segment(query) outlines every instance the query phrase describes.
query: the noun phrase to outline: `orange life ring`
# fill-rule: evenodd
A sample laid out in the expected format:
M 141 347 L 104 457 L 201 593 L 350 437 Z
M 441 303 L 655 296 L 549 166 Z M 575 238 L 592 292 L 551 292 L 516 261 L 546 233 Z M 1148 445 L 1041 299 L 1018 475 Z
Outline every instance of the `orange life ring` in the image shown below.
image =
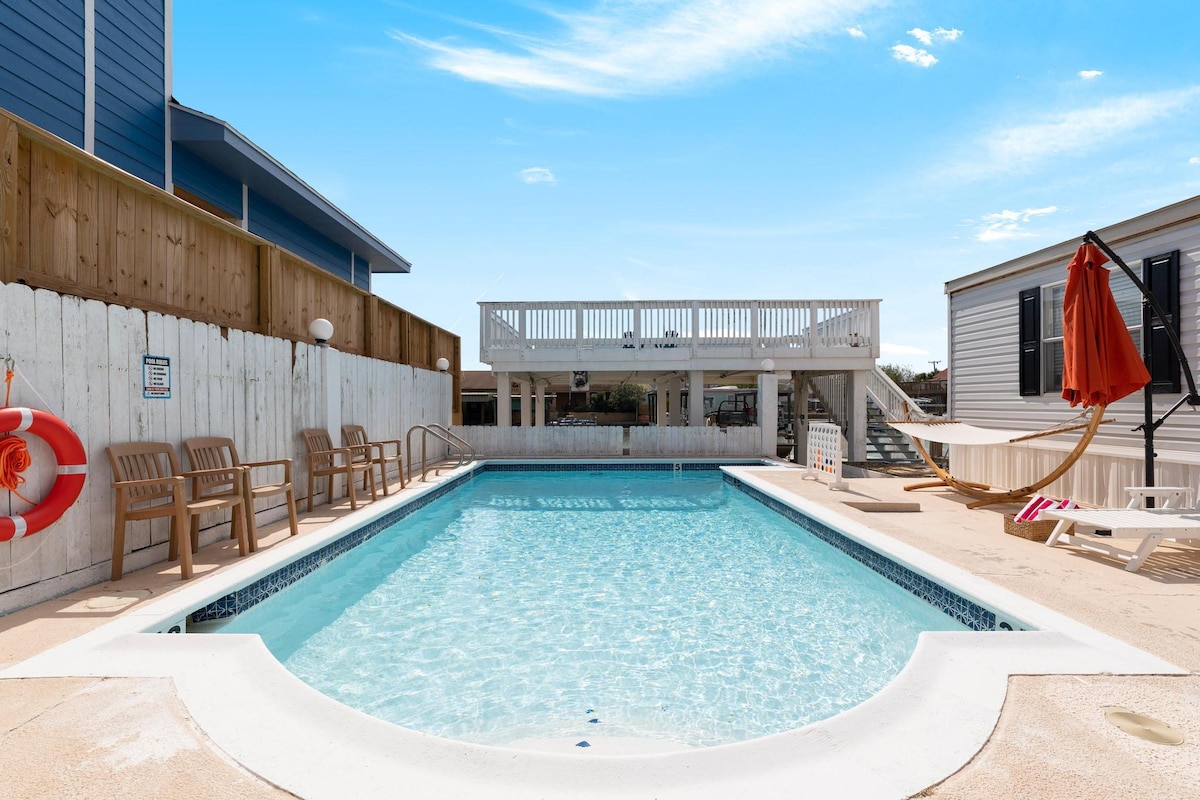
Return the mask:
M 59 519 L 78 497 L 82 489 L 87 471 L 86 452 L 77 435 L 59 418 L 46 412 L 22 407 L 0 408 L 0 434 L 23 431 L 39 436 L 53 449 L 57 463 L 57 477 L 48 495 L 30 511 L 14 516 L 0 516 L 0 542 L 23 537 L 40 531 Z

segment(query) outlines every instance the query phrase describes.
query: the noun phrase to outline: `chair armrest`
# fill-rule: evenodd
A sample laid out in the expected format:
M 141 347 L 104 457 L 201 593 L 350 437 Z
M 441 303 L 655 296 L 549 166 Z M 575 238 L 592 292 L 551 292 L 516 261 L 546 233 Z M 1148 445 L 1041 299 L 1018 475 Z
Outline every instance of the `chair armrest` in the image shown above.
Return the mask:
M 111 483 L 111 488 L 116 489 L 130 489 L 168 484 L 182 485 L 186 479 L 181 475 L 177 475 L 158 478 L 141 479 L 121 481 L 115 481 Z
M 284 466 L 285 482 L 290 483 L 293 465 L 293 459 L 289 458 L 251 462 L 244 462 L 240 465 L 248 470 L 258 468 L 277 466 Z
M 351 448 L 347 447 L 341 448 L 335 448 L 328 450 L 314 450 L 307 453 L 310 458 L 313 456 L 328 456 L 331 464 L 333 465 L 334 457 L 340 454 L 346 463 L 340 466 L 345 466 L 350 463 L 352 456 Z
M 380 455 L 383 455 L 384 451 L 383 449 L 385 445 L 394 445 L 396 449 L 395 455 L 398 456 L 401 454 L 402 444 L 401 440 L 381 440 L 379 441 L 369 443 L 379 448 Z
M 209 476 L 217 476 L 222 474 L 237 475 L 243 472 L 245 468 L 244 464 L 238 466 L 234 466 L 187 471 L 180 473 L 180 477 L 189 478 L 197 478 Z

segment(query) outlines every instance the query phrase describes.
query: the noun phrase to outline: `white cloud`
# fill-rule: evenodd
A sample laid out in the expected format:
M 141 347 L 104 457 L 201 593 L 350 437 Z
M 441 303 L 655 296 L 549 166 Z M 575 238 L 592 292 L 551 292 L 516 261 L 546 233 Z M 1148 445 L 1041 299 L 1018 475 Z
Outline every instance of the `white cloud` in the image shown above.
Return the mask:
M 926 46 L 930 46 L 932 43 L 932 35 L 930 32 L 920 28 L 914 28 L 906 32 L 910 35 Z
M 557 179 L 553 172 L 549 169 L 544 167 L 532 167 L 520 171 L 519 176 L 521 181 L 528 184 L 545 183 L 555 184 Z
M 1200 157 L 1191 157 L 1188 162 L 1189 164 L 1194 165 L 1200 165 Z
M 853 26 L 846 29 L 847 34 L 851 36 L 852 38 L 865 39 L 866 35 L 860 26 Z
M 974 238 L 982 242 L 989 242 L 1017 238 L 1025 238 L 1037 235 L 1022 229 L 1022 225 L 1037 217 L 1045 216 L 1055 213 L 1059 210 L 1057 206 L 1049 206 L 1042 208 L 1034 208 L 1017 211 L 1006 210 L 983 215 L 979 222 L 981 228 Z
M 1111 98 L 1093 106 L 1026 115 L 1034 121 L 1000 128 L 970 144 L 971 154 L 947 170 L 948 176 L 954 178 L 979 178 L 1002 173 L 1026 172 L 1048 158 L 1085 155 L 1126 139 L 1141 129 L 1153 126 L 1195 103 L 1200 97 L 1200 86 L 1185 89 Z
M 960 29 L 947 29 L 939 27 L 934 30 L 934 37 L 942 41 L 951 42 L 949 41 L 954 41 L 961 37 L 963 33 Z
M 1084 80 L 1092 80 L 1100 76 L 1104 73 L 1099 70 L 1082 70 L 1077 73 L 1079 77 Z
M 430 65 L 469 80 L 513 88 L 563 92 L 594 96 L 617 96 L 660 92 L 774 56 L 846 29 L 848 21 L 886 0 L 738 0 L 594 0 L 589 10 L 546 14 L 561 26 L 561 33 L 546 38 L 488 28 L 487 32 L 501 41 L 504 49 L 470 46 L 447 40 L 434 41 L 398 31 L 388 33 L 392 38 L 418 46 L 430 54 Z
M 913 47 L 909 45 L 900 44 L 892 47 L 891 50 L 895 59 L 911 63 L 924 68 L 930 67 L 939 62 L 938 59 L 926 50 Z

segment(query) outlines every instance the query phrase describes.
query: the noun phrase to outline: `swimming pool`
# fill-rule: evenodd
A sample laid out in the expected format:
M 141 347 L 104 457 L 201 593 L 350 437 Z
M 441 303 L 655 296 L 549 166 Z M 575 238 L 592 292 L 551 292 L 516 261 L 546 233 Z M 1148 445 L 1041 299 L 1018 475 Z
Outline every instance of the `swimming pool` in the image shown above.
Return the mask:
M 222 633 L 257 633 L 280 662 L 308 684 L 341 702 L 397 724 L 441 736 L 486 744 L 600 735 L 669 740 L 699 747 L 773 734 L 832 716 L 869 698 L 892 680 L 909 661 L 921 631 L 966 631 L 968 627 L 739 490 L 715 470 L 590 470 L 575 472 L 486 472 L 385 530 L 326 566 L 215 628 Z
M 577 737 L 518 747 L 481 745 L 424 734 L 356 711 L 312 689 L 282 667 L 255 635 L 163 635 L 185 629 L 197 615 L 213 618 L 239 613 L 479 474 L 489 471 L 590 468 L 586 463 L 531 462 L 482 462 L 456 469 L 337 519 L 319 512 L 301 520 L 301 536 L 283 540 L 257 555 L 138 606 L 106 625 L 0 672 L 3 677 L 149 677 L 170 680 L 193 723 L 229 758 L 278 787 L 306 798 L 390 798 L 400 786 L 410 798 L 487 797 L 498 800 L 538 797 L 567 797 L 615 800 L 633 797 L 697 800 L 737 797 L 791 798 L 799 786 L 841 797 L 905 798 L 941 780 L 965 765 L 988 740 L 1004 704 L 1010 676 L 1036 674 L 1186 674 L 1183 670 L 849 518 L 837 511 L 844 496 L 807 482 L 802 493 L 772 483 L 801 472 L 785 467 L 747 465 L 721 468 L 727 481 L 877 572 L 951 613 L 973 630 L 922 632 L 908 664 L 882 691 L 856 706 L 823 721 L 747 741 L 701 748 L 633 737 L 588 736 L 591 748 L 577 748 Z M 948 536 L 961 536 L 956 511 L 922 518 Z M 626 469 L 712 469 L 712 464 L 618 462 Z M 1022 621 L 1034 630 L 1008 633 Z

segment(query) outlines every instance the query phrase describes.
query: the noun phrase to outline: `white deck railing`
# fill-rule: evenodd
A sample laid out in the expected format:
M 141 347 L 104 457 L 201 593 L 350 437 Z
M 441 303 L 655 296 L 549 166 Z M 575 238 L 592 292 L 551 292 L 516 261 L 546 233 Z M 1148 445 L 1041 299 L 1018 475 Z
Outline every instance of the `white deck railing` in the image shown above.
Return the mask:
M 720 348 L 748 348 L 758 351 L 863 347 L 876 352 L 878 339 L 878 300 L 693 300 L 682 301 L 481 303 L 481 360 L 488 364 L 509 351 L 625 349 Z

